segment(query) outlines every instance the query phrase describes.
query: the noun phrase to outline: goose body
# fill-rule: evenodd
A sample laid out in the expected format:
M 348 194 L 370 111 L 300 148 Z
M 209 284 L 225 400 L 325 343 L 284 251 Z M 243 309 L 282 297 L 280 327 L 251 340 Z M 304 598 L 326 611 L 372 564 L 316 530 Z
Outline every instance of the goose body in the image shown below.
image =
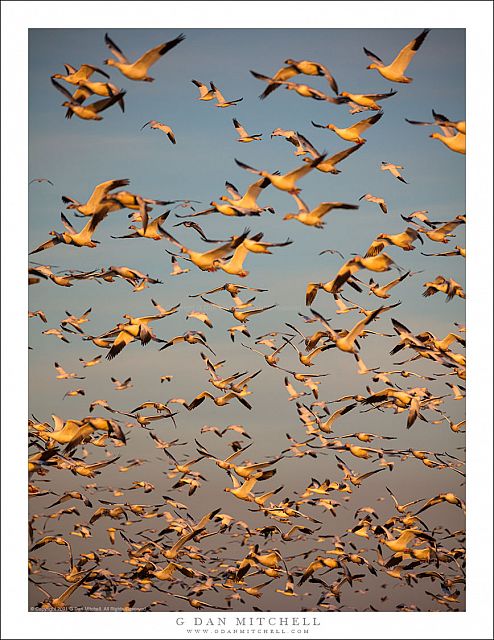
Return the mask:
M 387 93 L 373 94 L 355 94 L 344 91 L 345 92 L 341 92 L 341 96 L 345 98 L 349 101 L 357 105 L 371 110 L 380 111 L 381 109 L 378 103 L 381 100 L 394 96 L 397 92 L 393 90 Z
M 412 78 L 405 76 L 405 72 L 417 52 L 423 43 L 430 30 L 425 29 L 402 49 L 390 65 L 384 65 L 383 61 L 370 51 L 364 47 L 364 51 L 367 56 L 371 58 L 373 62 L 366 69 L 375 69 L 386 79 L 392 82 L 401 83 L 408 83 L 412 82 Z
M 141 130 L 147 126 L 148 126 L 152 129 L 160 130 L 165 134 L 174 145 L 176 144 L 176 140 L 175 135 L 170 126 L 160 122 L 156 120 L 152 120 L 142 125 Z
M 313 169 L 319 166 L 324 161 L 325 155 L 321 155 L 313 159 L 308 159 L 308 163 L 284 175 L 270 174 L 269 172 L 255 169 L 246 164 L 235 159 L 236 164 L 241 167 L 252 173 L 255 173 L 263 177 L 268 178 L 273 186 L 280 190 L 289 192 L 290 193 L 299 193 L 300 189 L 296 185 L 297 181 L 307 174 Z
M 116 67 L 124 76 L 131 80 L 151 82 L 155 80 L 148 75 L 149 68 L 159 60 L 165 54 L 185 39 L 185 35 L 181 34 L 176 38 L 170 41 L 161 44 L 149 50 L 134 62 L 130 62 L 125 56 L 121 50 L 110 38 L 108 34 L 105 34 L 105 42 L 116 59 L 111 58 L 106 60 L 105 64 Z
M 294 219 L 308 226 L 312 226 L 318 228 L 322 228 L 324 225 L 323 217 L 334 209 L 354 210 L 358 209 L 358 205 L 353 205 L 340 202 L 323 202 L 318 205 L 314 209 L 310 210 L 300 198 L 300 197 L 295 194 L 293 196 L 295 199 L 299 208 L 299 212 L 296 214 L 286 214 L 283 219 L 286 220 Z
M 338 128 L 333 124 L 323 125 L 319 125 L 313 122 L 312 123 L 314 127 L 328 129 L 336 133 L 341 138 L 347 141 L 362 144 L 367 141 L 360 135 L 365 131 L 380 120 L 383 114 L 380 112 L 369 118 L 363 120 L 347 128 Z
M 455 135 L 451 136 L 443 135 L 435 132 L 429 135 L 432 139 L 437 139 L 443 143 L 446 147 L 452 151 L 462 154 L 466 154 L 466 134 L 459 132 Z

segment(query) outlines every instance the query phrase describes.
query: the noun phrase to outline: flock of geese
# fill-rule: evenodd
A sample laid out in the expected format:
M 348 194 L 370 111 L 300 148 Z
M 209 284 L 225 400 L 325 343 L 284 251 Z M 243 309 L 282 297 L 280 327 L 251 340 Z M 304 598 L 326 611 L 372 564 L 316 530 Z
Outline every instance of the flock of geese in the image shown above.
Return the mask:
M 125 350 L 181 350 L 190 367 L 203 367 L 207 387 L 193 397 L 148 400 L 133 408 L 112 406 L 105 399 L 91 398 L 85 415 L 29 419 L 29 576 L 32 604 L 43 609 L 63 610 L 72 605 L 119 604 L 123 610 L 269 610 L 274 597 L 289 599 L 291 610 L 460 610 L 464 607 L 465 529 L 449 530 L 443 521 L 466 507 L 454 490 L 435 491 L 436 481 L 464 484 L 465 462 L 454 451 L 393 447 L 393 440 L 408 435 L 407 429 L 422 429 L 426 440 L 431 430 L 464 434 L 465 420 L 456 422 L 445 409 L 447 401 L 464 401 L 466 327 L 457 322 L 445 337 L 400 317 L 399 287 L 422 272 L 402 269 L 397 263 L 401 251 L 444 258 L 444 273 L 423 284 L 423 296 L 449 301 L 466 295 L 451 273 L 466 255 L 464 247 L 451 241 L 466 225 L 465 214 L 452 214 L 447 220 L 431 220 L 426 210 L 401 215 L 406 226 L 400 234 L 378 233 L 368 248 L 345 259 L 338 249 L 328 249 L 341 263 L 327 281 L 307 283 L 304 306 L 303 291 L 292 291 L 299 307 L 298 324 L 280 321 L 275 303 L 258 304 L 255 295 L 270 293 L 248 281 L 248 264 L 278 250 L 297 256 L 292 239 L 269 241 L 251 227 L 265 215 L 281 215 L 271 206 L 257 202 L 275 189 L 285 193 L 288 211 L 282 218 L 312 227 L 317 235 L 333 216 L 350 216 L 359 204 L 334 201 L 308 205 L 302 190 L 305 176 L 312 172 L 340 174 L 340 163 L 369 143 L 363 135 L 376 138 L 386 116 L 380 105 L 398 92 L 363 94 L 341 91 L 332 73 L 320 62 L 289 59 L 272 75 L 250 72 L 263 83 L 262 100 L 282 87 L 302 97 L 330 103 L 333 110 L 342 105 L 364 118 L 347 127 L 311 122 L 351 145 L 332 155 L 319 151 L 298 131 L 276 128 L 270 136 L 284 138 L 296 156 L 295 168 L 286 174 L 264 168 L 261 155 L 256 169 L 235 157 L 236 166 L 256 177 L 244 193 L 227 181 L 225 194 L 201 211 L 193 200 L 157 200 L 129 191 L 129 179 L 108 179 L 97 185 L 84 203 L 64 194 L 61 222 L 30 255 L 41 254 L 60 244 L 72 245 L 74 252 L 99 249 L 95 234 L 103 231 L 107 217 L 129 212 L 130 228 L 117 238 L 162 241 L 171 257 L 171 277 L 183 277 L 192 270 L 225 273 L 226 284 L 196 292 L 184 288 L 184 299 L 164 306 L 153 298 L 140 316 L 127 313 L 96 336 L 86 329 L 95 311 L 90 307 L 80 315 L 67 311 L 57 326 L 40 332 L 58 345 L 76 340 L 92 351 L 79 358 L 84 376 L 55 364 L 54 378 L 79 385 L 64 394 L 68 414 L 71 398 L 88 395 L 83 382 L 93 366 L 107 366 Z M 253 458 L 250 450 L 256 440 L 243 425 L 181 427 L 181 421 L 203 403 L 214 403 L 220 425 L 225 405 L 235 404 L 248 418 L 262 392 L 262 378 L 267 372 L 277 377 L 294 417 L 288 433 L 277 436 L 282 445 L 270 454 L 267 440 L 262 458 Z M 67 118 L 102 121 L 102 112 L 115 105 L 124 111 L 127 92 L 112 82 L 107 72 L 87 63 L 53 75 L 51 84 L 63 94 Z M 107 286 L 122 280 L 135 292 L 162 285 L 167 273 L 149 275 L 131 266 L 113 265 L 83 272 L 30 261 L 29 285 L 72 287 L 87 279 Z M 178 56 L 187 43 L 184 34 L 150 49 L 135 61 L 129 60 L 107 33 L 104 40 L 112 56 L 104 62 L 127 80 L 151 83 L 150 68 L 165 56 Z M 409 84 L 408 67 L 430 33 L 425 29 L 402 49 L 389 65 L 364 47 L 371 62 L 367 68 L 391 83 Z M 160 486 L 142 478 L 107 487 L 105 471 L 118 475 L 139 470 L 146 461 L 129 453 L 136 430 L 147 432 L 149 449 L 159 456 Z M 334 373 L 329 352 L 339 350 L 365 382 L 365 393 L 330 397 L 322 383 Z M 438 128 L 431 136 L 452 152 L 465 154 L 466 124 L 432 111 L 433 122 L 407 121 L 412 125 Z M 252 218 L 241 232 L 221 239 L 211 238 L 198 221 L 210 215 Z M 225 361 L 214 349 L 215 321 L 221 314 L 231 319 L 228 335 L 238 352 L 238 362 Z M 391 370 L 364 364 L 365 341 L 370 334 L 382 342 L 382 349 L 399 359 Z M 183 300 L 202 302 L 184 317 L 202 326 L 165 339 L 167 318 L 183 312 Z M 420 489 L 407 502 L 393 491 L 394 468 L 407 464 Z M 218 108 L 236 107 L 244 98 L 226 99 L 215 84 L 193 80 L 202 102 L 215 101 Z M 395 415 L 395 435 L 366 432 L 366 412 Z M 384 197 L 367 193 L 358 198 L 376 211 L 376 227 L 391 214 Z M 264 134 L 250 132 L 234 117 L 233 124 L 239 144 L 258 143 Z M 407 188 L 408 177 L 402 166 L 383 161 L 380 168 Z M 142 126 L 162 132 L 172 144 L 180 144 L 169 124 L 150 119 Z M 360 487 L 371 488 L 378 473 L 387 491 L 366 493 L 372 503 L 359 501 Z M 272 319 L 272 330 L 258 338 L 252 328 L 258 315 Z M 52 323 L 49 310 L 28 311 L 32 323 Z M 294 492 L 275 481 L 286 469 L 298 484 Z M 319 477 L 302 461 L 324 460 L 327 472 Z M 121 380 L 111 376 L 115 391 L 124 392 L 133 386 L 132 376 Z M 209 475 L 217 474 L 225 492 L 216 494 L 206 487 Z M 187 502 L 194 494 L 215 507 L 201 511 Z M 327 92 L 296 81 L 305 77 L 325 82 Z M 242 363 L 248 349 L 260 366 L 249 372 Z M 31 189 L 46 188 L 54 187 L 48 178 L 33 178 Z M 359 294 L 379 298 L 368 309 Z M 106 546 L 93 546 L 91 539 L 105 534 Z M 77 490 L 67 489 L 69 476 L 80 482 Z M 351 526 L 341 525 L 346 513 L 354 514 Z M 399 604 L 388 604 L 392 585 Z M 175 230 L 190 233 L 188 240 L 177 239 Z M 166 386 L 174 377 L 171 372 L 159 380 Z M 420 606 L 413 601 L 413 592 L 421 591 Z M 348 314 L 350 322 L 345 330 L 339 321 Z M 68 211 L 82 221 L 73 227 Z M 297 367 L 289 366 L 290 356 L 298 359 Z M 316 298 L 326 312 L 314 309 Z

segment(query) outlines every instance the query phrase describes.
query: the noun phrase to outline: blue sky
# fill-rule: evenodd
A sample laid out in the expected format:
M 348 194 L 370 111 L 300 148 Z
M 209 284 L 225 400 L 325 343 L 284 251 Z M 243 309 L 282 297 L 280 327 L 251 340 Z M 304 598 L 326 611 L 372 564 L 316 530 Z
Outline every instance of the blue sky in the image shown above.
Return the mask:
M 125 115 L 115 108 L 105 111 L 102 123 L 63 118 L 62 97 L 50 84 L 50 74 L 63 72 L 63 63 L 101 65 L 108 56 L 103 29 L 38 29 L 30 31 L 29 104 L 29 174 L 50 178 L 55 185 L 30 185 L 30 249 L 47 239 L 49 230 L 61 230 L 62 193 L 86 201 L 95 185 L 111 178 L 130 178 L 130 191 L 158 199 L 190 198 L 202 201 L 204 207 L 224 193 L 225 179 L 243 190 L 255 177 L 236 166 L 234 157 L 260 169 L 288 171 L 300 164 L 288 142 L 268 136 L 275 127 L 299 130 L 318 148 L 332 155 L 348 145 L 332 132 L 313 128 L 310 121 L 348 126 L 365 115 L 350 116 L 347 107 L 317 102 L 280 89 L 263 102 L 258 97 L 265 85 L 252 77 L 249 68 L 270 76 L 289 58 L 319 60 L 333 72 L 341 90 L 358 93 L 388 91 L 392 86 L 375 71 L 366 70 L 368 60 L 362 50 L 363 45 L 390 62 L 402 46 L 421 31 L 417 29 L 184 30 L 187 39 L 151 68 L 155 83 L 134 83 L 108 67 L 113 82 L 127 91 Z M 260 198 L 260 204 L 273 206 L 277 214 L 242 220 L 215 215 L 197 219 L 210 237 L 227 237 L 242 230 L 247 222 L 253 231 L 263 231 L 268 242 L 291 238 L 295 243 L 268 256 L 250 255 L 245 264 L 251 275 L 242 284 L 270 289 L 257 297 L 256 306 L 278 303 L 278 308 L 249 322 L 253 338 L 291 322 L 308 333 L 315 325 L 303 325 L 296 313 L 303 312 L 306 282 L 331 280 L 343 261 L 336 255 L 317 256 L 320 250 L 333 247 L 349 257 L 352 252 L 363 253 L 379 232 L 397 233 L 406 227 L 399 215 L 428 208 L 431 219 L 448 220 L 465 211 L 465 159 L 429 137 L 430 129 L 410 126 L 403 119 L 430 120 L 432 108 L 456 120 L 465 116 L 465 70 L 464 31 L 456 29 L 433 29 L 409 69 L 413 84 L 395 86 L 398 95 L 383 102 L 384 118 L 366 133 L 367 144 L 340 165 L 342 173 L 335 176 L 314 171 L 301 181 L 302 197 L 310 206 L 329 199 L 355 203 L 366 191 L 385 198 L 390 208 L 387 217 L 372 203 L 361 202 L 358 212 L 335 211 L 327 216 L 324 231 L 281 219 L 295 208 L 291 196 L 269 187 Z M 265 362 L 229 339 L 230 316 L 186 297 L 233 280 L 221 273 L 203 273 L 194 268 L 185 276 L 171 278 L 167 241 L 110 239 L 127 232 L 127 211 L 118 211 L 104 220 L 94 237 L 102 243 L 95 250 L 60 246 L 33 257 L 36 261 L 64 268 L 90 269 L 125 264 L 160 278 L 165 283 L 134 294 L 126 283 L 103 284 L 87 281 L 65 290 L 46 281 L 30 288 L 29 309 L 45 309 L 49 327 L 57 327 L 66 309 L 76 314 L 93 309 L 86 331 L 96 334 L 114 326 L 124 313 L 142 315 L 152 312 L 151 296 L 168 308 L 181 301 L 181 312 L 153 325 L 158 337 L 170 338 L 188 329 L 204 330 L 218 358 L 229 360 L 228 371 L 259 368 Z M 131 345 L 114 361 L 84 371 L 77 359 L 97 356 L 101 351 L 74 337 L 69 345 L 39 333 L 46 328 L 35 318 L 30 323 L 30 410 L 43 420 L 53 413 L 66 417 L 83 417 L 91 399 L 104 398 L 125 411 L 145 400 L 182 396 L 190 400 L 208 384 L 197 347 L 183 344 L 159 353 L 156 346 Z M 268 369 L 252 385 L 253 412 L 231 405 L 220 410 L 206 403 L 190 414 L 182 410 L 178 419 L 182 436 L 197 435 L 200 425 L 241 423 L 263 440 L 252 448 L 254 457 L 276 452 L 284 433 L 301 434 L 293 403 L 287 403 L 280 372 Z M 392 314 L 416 332 L 428 330 L 442 337 L 464 319 L 464 302 L 458 299 L 446 304 L 441 294 L 425 300 L 422 283 L 442 273 L 464 283 L 464 261 L 460 258 L 423 258 L 418 250 L 408 253 L 392 247 L 388 252 L 404 268 L 422 272 L 395 288 L 392 300 L 403 304 Z M 352 413 L 343 427 L 400 435 L 399 446 L 454 448 L 463 445 L 463 438 L 421 422 L 405 434 L 404 417 L 374 412 L 362 416 Z M 334 349 L 316 360 L 315 372 L 331 372 L 321 386 L 323 398 L 331 400 L 344 393 L 364 393 L 368 378 L 356 375 L 353 358 Z M 181 30 L 110 29 L 110 35 L 129 58 L 137 57 L 154 45 L 174 38 Z M 388 354 L 396 340 L 371 336 L 362 343 L 362 357 L 368 366 L 392 367 Z M 213 81 L 227 98 L 244 98 L 238 106 L 224 110 L 199 101 L 192 80 Z M 61 400 L 64 393 L 80 384 L 55 380 L 55 359 L 69 371 L 83 372 L 86 397 Z M 322 292 L 313 306 L 341 327 L 349 328 L 357 321 L 355 316 L 336 316 L 331 298 Z M 231 121 L 234 116 L 251 132 L 264 133 L 262 142 L 240 145 Z M 139 128 L 151 118 L 171 124 L 178 140 L 174 146 L 159 132 Z M 425 490 L 430 477 L 405 470 L 393 478 L 405 493 L 411 477 Z M 208 248 L 193 231 L 181 228 L 172 231 L 185 245 L 202 250 Z M 378 168 L 382 160 L 403 165 L 407 186 Z M 148 440 L 134 429 L 129 457 L 149 453 Z M 215 326 L 213 331 L 184 316 L 192 309 L 207 311 Z M 109 376 L 121 378 L 131 375 L 135 386 L 124 394 L 113 391 Z M 460 420 L 463 403 L 447 402 L 447 414 Z M 292 350 L 286 349 L 282 365 L 300 370 Z M 367 307 L 378 307 L 380 301 L 364 292 L 357 300 Z M 457 478 L 436 478 L 438 492 L 458 482 Z M 323 78 L 299 80 L 324 91 L 329 91 Z M 443 246 L 425 240 L 425 252 L 443 251 Z M 169 372 L 175 376 L 173 383 L 160 385 L 159 377 Z M 414 371 L 437 372 L 429 363 L 419 363 Z M 375 328 L 390 332 L 389 314 Z M 460 228 L 450 246 L 464 243 L 464 233 Z M 214 298 L 220 305 L 231 306 L 227 293 Z M 289 483 L 291 462 L 278 476 Z M 394 277 L 392 272 L 374 278 L 382 284 Z M 436 384 L 438 394 L 449 391 L 443 383 Z M 168 436 L 172 429 L 167 423 L 159 432 Z M 201 504 L 199 492 L 190 504 Z M 363 487 L 362 498 L 374 495 Z M 86 221 L 75 219 L 76 229 Z M 171 215 L 164 227 L 171 229 Z M 225 486 L 221 476 L 216 487 Z

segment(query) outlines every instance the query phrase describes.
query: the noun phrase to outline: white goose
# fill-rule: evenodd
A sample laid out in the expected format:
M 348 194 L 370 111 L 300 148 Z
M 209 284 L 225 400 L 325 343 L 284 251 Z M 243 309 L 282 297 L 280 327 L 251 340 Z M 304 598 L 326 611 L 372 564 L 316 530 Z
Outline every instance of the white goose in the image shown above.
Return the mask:
M 380 197 L 373 196 L 372 194 L 368 193 L 360 197 L 359 200 L 365 199 L 364 200 L 378 204 L 384 214 L 387 214 L 388 210 L 387 205 L 384 199 Z
M 106 72 L 92 65 L 84 64 L 78 69 L 68 64 L 64 64 L 66 71 L 66 75 L 60 74 L 53 74 L 51 78 L 57 79 L 61 79 L 68 83 L 77 85 L 82 81 L 88 80 L 94 73 L 98 73 L 109 79 L 110 77 Z
M 167 125 L 156 120 L 151 120 L 144 124 L 141 128 L 142 131 L 145 127 L 149 125 L 151 129 L 156 129 L 161 131 L 166 134 L 169 139 L 172 143 L 172 144 L 176 144 L 176 140 L 175 135 L 170 126 Z
M 444 145 L 452 151 L 462 154 L 466 155 L 466 138 L 465 134 L 459 132 L 455 135 L 444 135 L 434 132 L 428 137 L 440 140 Z
M 185 39 L 185 35 L 181 34 L 176 38 L 170 41 L 161 44 L 151 49 L 145 53 L 138 59 L 132 63 L 127 59 L 119 47 L 112 41 L 107 33 L 105 35 L 105 43 L 109 48 L 117 60 L 111 58 L 104 61 L 106 65 L 113 66 L 120 70 L 121 73 L 130 80 L 150 82 L 155 80 L 148 75 L 149 68 L 159 60 L 165 54 Z
M 332 173 L 334 176 L 342 172 L 336 168 L 336 165 L 353 153 L 364 146 L 365 143 L 359 143 L 340 152 L 326 159 L 323 158 L 316 166 L 317 170 L 326 173 Z M 303 161 L 307 163 L 311 163 L 315 161 L 308 158 L 304 158 Z M 310 152 L 314 156 L 314 151 Z
M 262 134 L 248 134 L 244 127 L 240 124 L 238 120 L 234 118 L 233 121 L 234 127 L 239 136 L 237 141 L 243 143 L 248 143 L 254 141 L 260 141 L 262 137 Z
M 390 163 L 383 161 L 382 160 L 380 168 L 383 171 L 388 171 L 395 177 L 403 183 L 408 184 L 406 180 L 400 175 L 399 169 L 403 169 L 403 166 Z
M 366 69 L 375 69 L 386 79 L 392 82 L 403 83 L 410 83 L 413 79 L 404 75 L 413 58 L 423 43 L 430 30 L 425 29 L 402 49 L 390 65 L 385 65 L 380 58 L 364 47 L 364 51 L 369 58 L 373 61 Z
M 188 259 L 200 269 L 204 271 L 216 271 L 218 267 L 217 261 L 224 258 L 233 253 L 238 246 L 242 244 L 249 231 L 246 231 L 240 236 L 233 238 L 228 242 L 212 250 L 202 253 L 194 251 L 181 244 L 167 232 L 165 231 L 165 237 L 176 246 L 180 248 L 181 253 L 188 255 Z
M 214 97 L 217 101 L 216 107 L 222 108 L 226 108 L 231 106 L 235 106 L 239 102 L 243 100 L 243 98 L 236 99 L 227 101 L 219 90 L 214 84 L 213 82 L 210 82 L 211 89 L 214 93 Z
M 315 61 L 303 60 L 298 61 L 290 58 L 284 61 L 287 66 L 279 69 L 272 78 L 268 78 L 271 82 L 261 95 L 259 99 L 264 99 L 280 86 L 282 82 L 288 80 L 293 77 L 300 74 L 314 76 L 324 76 L 327 80 L 332 90 L 337 94 L 338 92 L 338 86 L 333 76 L 325 66 Z M 255 76 L 255 72 L 250 72 Z M 262 79 L 267 78 L 265 75 Z M 262 74 L 256 74 L 260 76 Z
M 68 231 L 61 233 L 52 230 L 48 235 L 55 236 L 50 240 L 46 241 L 34 250 L 30 252 L 30 255 L 37 253 L 62 243 L 79 247 L 84 247 L 95 248 L 98 242 L 92 240 L 92 236 L 100 222 L 106 217 L 107 213 L 101 213 L 93 215 L 83 229 L 79 233 L 75 230 L 62 212 L 61 216 L 62 222 Z
M 435 122 L 427 122 L 411 120 L 405 117 L 405 121 L 412 125 L 425 126 L 438 126 L 442 128 L 450 128 L 454 129 L 460 133 L 466 134 L 466 120 L 458 121 L 452 121 L 447 117 L 442 114 L 436 112 L 432 108 L 432 114 Z
M 291 193 L 298 193 L 302 190 L 296 187 L 296 182 L 312 170 L 320 165 L 325 160 L 325 153 L 312 159 L 303 159 L 307 160 L 307 164 L 300 167 L 284 175 L 279 175 L 275 173 L 270 174 L 269 172 L 253 168 L 246 164 L 235 159 L 236 164 L 242 168 L 253 173 L 257 174 L 270 180 L 271 184 L 277 188 L 277 189 Z
M 294 219 L 308 226 L 312 226 L 318 228 L 322 228 L 326 224 L 321 218 L 334 209 L 338 209 L 353 210 L 358 209 L 358 205 L 353 205 L 340 202 L 322 202 L 310 211 L 309 208 L 301 198 L 297 194 L 293 194 L 299 210 L 297 214 L 289 213 L 284 216 L 283 220 L 287 220 Z
M 359 106 L 371 110 L 380 111 L 381 107 L 379 106 L 378 101 L 394 96 L 397 93 L 396 90 L 392 90 L 387 93 L 365 94 L 355 94 L 344 91 L 340 95 L 348 100 L 347 101 L 354 103 Z
M 209 88 L 203 83 L 199 81 L 193 79 L 191 82 L 199 89 L 199 100 L 204 101 L 212 101 L 215 97 L 215 93 L 213 89 Z
M 50 82 L 68 99 L 61 105 L 67 108 L 66 118 L 70 119 L 74 114 L 84 120 L 92 120 L 99 121 L 104 118 L 98 114 L 105 110 L 117 102 L 122 106 L 122 102 L 126 92 L 122 91 L 119 93 L 111 95 L 111 97 L 96 101 L 90 104 L 84 105 L 77 101 L 71 93 L 52 78 Z
M 118 208 L 119 203 L 114 200 L 113 195 L 109 192 L 119 187 L 125 186 L 129 184 L 129 179 L 111 179 L 95 186 L 91 195 L 86 203 L 81 203 L 73 198 L 66 196 L 62 196 L 62 201 L 67 205 L 67 209 L 74 209 L 84 216 L 92 216 L 99 213 L 107 212 L 113 208 Z
M 383 114 L 382 113 L 378 113 L 359 122 L 348 128 L 337 128 L 334 124 L 322 125 L 315 123 L 311 120 L 313 126 L 319 128 L 328 129 L 334 131 L 338 136 L 347 141 L 361 144 L 366 142 L 366 139 L 362 138 L 361 134 L 380 120 Z
M 257 201 L 257 199 L 264 189 L 272 183 L 268 178 L 263 177 L 250 185 L 242 197 L 233 184 L 227 181 L 225 184 L 226 189 L 230 195 L 230 198 L 226 196 L 221 196 L 220 200 L 228 202 L 232 208 L 242 213 L 246 213 L 250 214 L 257 213 L 261 213 L 267 210 L 274 214 L 274 209 L 271 207 L 260 207 Z

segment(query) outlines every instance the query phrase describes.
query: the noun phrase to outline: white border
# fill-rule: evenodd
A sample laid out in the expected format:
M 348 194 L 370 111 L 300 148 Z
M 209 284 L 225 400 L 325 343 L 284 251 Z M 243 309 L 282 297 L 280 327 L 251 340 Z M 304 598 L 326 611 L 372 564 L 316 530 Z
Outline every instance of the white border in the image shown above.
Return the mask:
M 492 307 L 492 2 L 233 2 L 6 2 L 2 2 L 2 241 L 2 354 L 2 438 L 3 520 L 2 553 L 2 638 L 84 638 L 187 637 L 187 633 L 174 623 L 178 615 L 189 621 L 195 616 L 214 617 L 202 612 L 195 614 L 118 614 L 59 613 L 56 617 L 27 613 L 26 560 L 27 539 L 24 460 L 25 452 L 24 426 L 27 406 L 26 268 L 27 244 L 27 28 L 114 27 L 154 27 L 158 14 L 167 28 L 207 27 L 286 28 L 294 27 L 365 28 L 455 27 L 467 29 L 467 108 L 469 153 L 467 157 L 468 264 L 467 275 L 469 340 L 468 435 L 468 580 L 466 613 L 417 613 L 411 618 L 402 613 L 317 614 L 323 625 L 302 637 L 375 638 L 390 635 L 401 638 L 491 638 L 492 596 L 492 417 L 492 363 L 488 355 L 491 351 Z

